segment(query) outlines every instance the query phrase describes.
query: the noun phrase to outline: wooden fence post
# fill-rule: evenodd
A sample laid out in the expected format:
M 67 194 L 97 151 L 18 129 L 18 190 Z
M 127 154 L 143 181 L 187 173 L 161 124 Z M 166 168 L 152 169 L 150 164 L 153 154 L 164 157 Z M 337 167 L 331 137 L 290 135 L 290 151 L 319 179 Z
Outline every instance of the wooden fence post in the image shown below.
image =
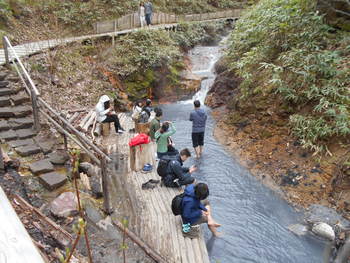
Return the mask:
M 8 67 L 10 63 L 9 58 L 8 46 L 7 43 L 6 38 L 7 37 L 3 36 L 3 43 L 5 58 L 6 64 Z
M 31 89 L 31 99 L 33 111 L 34 123 L 34 129 L 37 133 L 40 129 L 40 126 L 39 111 L 37 100 L 37 96 L 34 90 Z
M 0 145 L 0 171 L 4 171 L 5 168 L 3 158 L 2 148 Z
M 102 186 L 104 202 L 104 212 L 109 215 L 110 214 L 112 213 L 112 210 L 110 206 L 109 192 L 108 183 L 108 171 L 107 166 L 108 164 L 105 158 L 105 157 L 102 156 L 101 159 L 101 170 L 102 182 Z
M 64 145 L 65 151 L 68 151 L 68 139 L 66 134 L 64 133 L 62 133 L 62 134 L 64 141 Z M 62 126 L 65 131 L 66 129 L 66 125 L 65 123 L 61 121 L 61 126 Z M 64 114 L 62 113 L 59 115 L 63 118 L 64 118 Z

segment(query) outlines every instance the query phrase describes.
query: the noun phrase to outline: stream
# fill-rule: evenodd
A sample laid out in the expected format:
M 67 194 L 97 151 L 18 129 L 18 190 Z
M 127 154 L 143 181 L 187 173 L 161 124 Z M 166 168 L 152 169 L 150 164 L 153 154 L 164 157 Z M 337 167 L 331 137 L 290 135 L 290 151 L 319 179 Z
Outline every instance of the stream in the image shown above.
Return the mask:
M 297 236 L 288 230 L 288 226 L 292 224 L 303 223 L 303 213 L 298 212 L 278 195 L 261 183 L 243 167 L 214 139 L 213 132 L 216 123 L 210 116 L 210 108 L 203 106 L 208 114 L 208 118 L 205 136 L 205 146 L 202 158 L 198 161 L 191 158 L 185 165 L 189 166 L 196 163 L 199 168 L 194 175 L 199 181 L 205 182 L 209 185 L 210 193 L 209 197 L 212 207 L 214 218 L 223 226 L 219 229 L 224 235 L 219 238 L 212 238 L 205 226 L 204 230 L 211 262 L 230 263 L 252 262 L 315 263 L 325 262 L 324 253 L 326 243 L 311 235 Z M 204 77 L 200 91 L 193 97 L 203 102 L 207 93 L 215 78 L 213 70 L 215 62 L 220 58 L 223 45 L 215 46 L 200 46 L 193 49 L 189 54 L 193 65 L 193 73 Z M 177 129 L 177 133 L 173 136 L 177 150 L 187 147 L 193 151 L 191 140 L 191 123 L 188 119 L 190 112 L 193 108 L 193 100 L 189 100 L 162 106 L 164 114 L 163 121 L 168 120 L 173 121 Z

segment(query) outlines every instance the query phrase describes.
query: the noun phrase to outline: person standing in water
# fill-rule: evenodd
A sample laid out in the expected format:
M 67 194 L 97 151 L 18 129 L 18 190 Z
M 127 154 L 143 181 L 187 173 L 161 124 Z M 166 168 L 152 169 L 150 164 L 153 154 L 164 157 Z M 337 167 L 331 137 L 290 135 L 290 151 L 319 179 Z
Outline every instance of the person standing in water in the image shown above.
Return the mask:
M 204 141 L 204 136 L 207 117 L 207 116 L 206 112 L 202 109 L 200 108 L 201 104 L 199 100 L 195 100 L 194 103 L 194 110 L 190 113 L 190 117 L 189 120 L 192 121 L 192 142 L 195 152 L 197 160 L 201 157 L 203 151 Z

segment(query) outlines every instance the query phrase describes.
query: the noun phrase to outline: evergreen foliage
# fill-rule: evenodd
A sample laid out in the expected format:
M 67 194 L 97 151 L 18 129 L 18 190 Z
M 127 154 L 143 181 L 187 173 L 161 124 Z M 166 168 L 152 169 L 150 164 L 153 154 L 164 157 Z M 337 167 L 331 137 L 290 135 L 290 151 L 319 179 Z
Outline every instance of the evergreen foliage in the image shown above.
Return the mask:
M 348 32 L 337 31 L 326 24 L 322 16 L 315 10 L 315 0 L 262 0 L 255 6 L 249 9 L 238 22 L 234 31 L 231 36 L 228 56 L 231 62 L 230 68 L 238 73 L 244 80 L 241 85 L 242 99 L 261 93 L 267 93 L 274 92 L 276 99 L 281 98 L 285 105 L 294 109 L 290 117 L 290 124 L 292 132 L 298 137 L 304 146 L 318 151 L 325 147 L 330 138 L 350 136 L 350 36 Z

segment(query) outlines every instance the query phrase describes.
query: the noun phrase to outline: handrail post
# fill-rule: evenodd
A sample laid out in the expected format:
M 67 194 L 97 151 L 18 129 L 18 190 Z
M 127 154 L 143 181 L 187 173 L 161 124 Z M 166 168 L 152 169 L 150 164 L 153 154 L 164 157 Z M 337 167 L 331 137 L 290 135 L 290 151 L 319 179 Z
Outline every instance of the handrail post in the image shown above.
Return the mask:
M 104 207 L 104 212 L 108 215 L 112 214 L 112 210 L 110 206 L 109 190 L 108 185 L 108 179 L 107 166 L 108 164 L 105 157 L 101 156 L 100 161 L 101 159 L 101 170 L 102 182 L 102 186 L 104 202 L 103 201 Z
M 10 62 L 9 60 L 8 45 L 7 46 L 6 36 L 3 36 L 2 40 L 3 42 L 4 52 L 5 56 L 6 66 L 9 66 Z
M 2 148 L 0 145 L 0 172 L 3 171 L 4 171 L 5 167 L 3 157 Z
M 39 111 L 37 99 L 37 96 L 34 90 L 32 88 L 31 91 L 31 99 L 33 111 L 34 123 L 34 129 L 37 133 L 40 129 L 40 126 Z

